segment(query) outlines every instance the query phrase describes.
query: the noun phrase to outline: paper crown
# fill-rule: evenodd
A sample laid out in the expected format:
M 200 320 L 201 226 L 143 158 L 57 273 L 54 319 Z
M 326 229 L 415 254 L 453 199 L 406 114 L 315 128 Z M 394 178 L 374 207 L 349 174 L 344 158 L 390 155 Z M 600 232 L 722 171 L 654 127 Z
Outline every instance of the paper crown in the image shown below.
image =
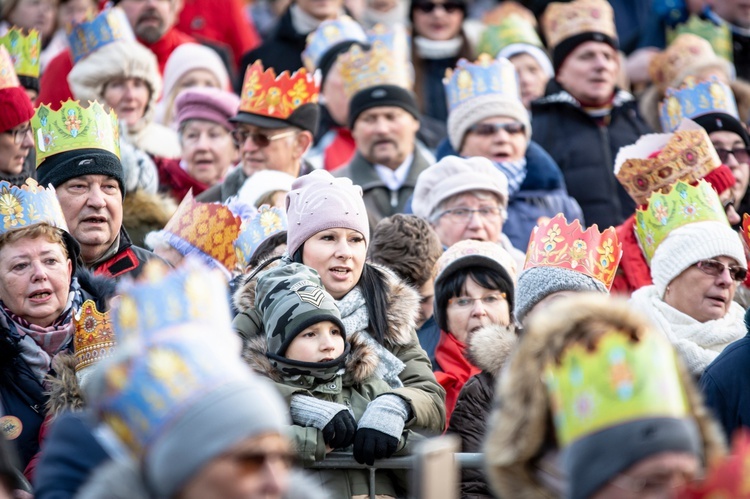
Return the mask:
M 744 427 L 733 436 L 732 453 L 709 464 L 709 469 L 705 479 L 699 482 L 689 483 L 675 495 L 679 499 L 750 499 L 750 478 L 748 474 L 750 467 L 750 432 Z
M 296 110 L 303 105 L 318 102 L 319 92 L 319 83 L 317 75 L 310 74 L 304 67 L 290 76 L 289 71 L 284 71 L 277 77 L 274 68 L 268 68 L 265 72 L 262 64 L 259 60 L 247 68 L 241 94 L 241 99 L 239 111 L 285 120 Z
M 614 13 L 612 8 L 606 0 L 575 0 L 568 3 L 553 2 L 548 5 L 542 17 L 542 23 L 549 49 L 556 47 L 560 42 L 577 35 L 591 32 L 604 34 L 616 40 L 617 36 L 614 21 Z
M 516 1 L 511 0 L 507 0 L 502 2 L 498 5 L 485 13 L 482 19 L 482 23 L 487 26 L 490 26 L 502 24 L 508 17 L 513 16 L 517 17 L 522 21 L 536 29 L 537 25 L 537 20 L 533 13 L 528 9 Z
M 119 127 L 116 114 L 113 110 L 107 113 L 99 102 L 89 102 L 89 106 L 85 108 L 78 102 L 69 99 L 56 111 L 44 104 L 37 108 L 31 120 L 36 150 L 36 166 L 39 167 L 44 160 L 56 154 L 69 151 L 90 148 L 104 150 L 120 157 Z
M 60 205 L 53 188 L 46 189 L 39 185 L 35 179 L 26 179 L 25 185 L 19 187 L 4 180 L 0 181 L 0 236 L 12 230 L 44 223 L 57 228 L 67 231 L 67 224 Z
M 234 249 L 236 256 L 238 267 L 242 270 L 246 269 L 250 261 L 261 244 L 270 237 L 276 234 L 287 230 L 287 217 L 285 212 L 281 209 L 277 207 L 270 207 L 267 205 L 262 205 L 254 216 L 243 221 L 239 235 L 234 243 Z
M 487 54 L 481 54 L 476 62 L 472 63 L 464 59 L 459 59 L 455 70 L 448 69 L 443 82 L 447 95 L 449 112 L 466 102 L 478 97 L 495 94 L 501 94 L 514 99 L 520 99 L 518 81 L 515 68 L 511 62 L 504 58 L 494 59 Z
M 135 40 L 131 27 L 123 11 L 118 8 L 114 8 L 103 11 L 93 19 L 69 26 L 67 30 L 67 36 L 74 64 L 89 54 L 112 42 L 124 40 L 128 41 Z
M 606 289 L 610 290 L 622 255 L 622 245 L 618 239 L 615 228 L 610 227 L 600 232 L 596 224 L 583 231 L 580 223 L 577 219 L 568 224 L 563 214 L 559 214 L 551 219 L 535 227 L 531 234 L 523 270 L 535 267 L 552 267 L 570 270 L 586 275 L 602 283 Z
M 699 16 L 694 14 L 689 17 L 687 21 L 676 26 L 667 28 L 667 43 L 670 44 L 680 35 L 685 34 L 691 34 L 696 35 L 709 42 L 712 47 L 715 54 L 731 62 L 733 59 L 733 47 L 731 30 L 727 24 L 717 24 L 708 19 L 703 19 Z
M 525 44 L 543 48 L 543 44 L 536 31 L 535 27 L 523 18 L 515 14 L 511 14 L 498 24 L 488 26 L 481 35 L 477 48 L 477 52 L 481 54 L 486 53 L 495 56 L 504 48 L 512 44 Z
M 242 221 L 227 206 L 217 203 L 203 203 L 195 201 L 191 190 L 184 198 L 176 211 L 163 230 L 168 239 L 169 243 L 183 255 L 196 254 L 204 259 L 211 267 L 215 267 L 217 263 L 228 273 L 234 270 L 237 262 L 233 245 L 239 234 Z
M 658 89 L 664 92 L 684 69 L 698 62 L 717 59 L 717 57 L 710 43 L 697 35 L 691 34 L 681 34 L 664 51 L 652 57 L 649 67 L 649 76 Z
M 361 25 L 348 16 L 344 15 L 332 20 L 326 20 L 314 31 L 308 35 L 306 48 L 302 53 L 302 59 L 305 66 L 309 72 L 313 72 L 318 66 L 323 55 L 331 48 L 340 43 L 348 41 L 358 41 L 364 43 L 368 42 L 367 36 Z
M 82 304 L 75 317 L 75 324 L 74 347 L 76 363 L 75 371 L 78 371 L 113 355 L 116 344 L 116 340 L 113 328 L 109 318 L 109 312 L 99 312 L 93 300 L 87 300 Z
M 112 311 L 114 328 L 119 341 L 137 337 L 148 338 L 157 336 L 160 332 L 173 327 L 193 323 L 200 323 L 209 327 L 212 332 L 221 331 L 232 331 L 228 304 L 226 280 L 221 272 L 209 269 L 195 258 L 186 258 L 179 268 L 169 272 L 167 265 L 155 259 L 146 263 L 138 280 L 130 280 L 122 282 L 117 290 L 120 295 L 119 301 Z
M 413 86 L 408 59 L 408 45 L 406 32 L 398 27 L 391 30 L 378 23 L 368 34 L 368 39 L 371 47 L 368 51 L 357 45 L 352 46 L 347 52 L 339 56 L 342 78 L 346 95 L 351 97 L 361 90 L 379 85 L 393 85 L 409 89 Z
M 696 182 L 722 164 L 705 130 L 692 122 L 686 128 L 670 134 L 650 134 L 640 137 L 636 143 L 620 149 L 615 162 L 615 172 L 617 179 L 638 205 L 647 203 L 650 195 L 654 192 L 667 188 L 679 180 L 690 183 Z M 649 157 L 656 151 L 660 151 L 656 157 Z
M 685 118 L 693 119 L 709 113 L 724 113 L 739 119 L 737 107 L 733 93 L 730 87 L 713 77 L 709 81 L 698 82 L 692 77 L 688 77 L 679 89 L 669 88 L 666 93 L 665 98 L 659 105 L 659 112 L 662 129 L 666 131 L 674 131 Z
M 649 418 L 682 418 L 688 415 L 688 406 L 684 388 L 680 380 L 674 351 L 667 340 L 650 331 L 642 335 L 639 341 L 634 341 L 629 334 L 617 331 L 610 331 L 601 336 L 594 347 L 576 342 L 564 351 L 558 362 L 553 362 L 546 366 L 543 377 L 548 391 L 558 443 L 563 447 L 589 434 L 632 421 Z
M 741 236 L 746 253 L 750 255 L 750 214 L 744 212 L 742 220 L 741 232 Z
M 40 71 L 40 55 L 41 47 L 38 30 L 32 29 L 27 37 L 19 28 L 12 27 L 4 36 L 0 37 L 0 44 L 6 47 L 12 59 L 16 75 L 38 78 Z
M 729 225 L 727 217 L 718 195 L 707 181 L 701 180 L 694 186 L 679 180 L 667 194 L 659 191 L 654 192 L 649 199 L 647 208 L 637 208 L 635 216 L 635 233 L 646 260 L 650 264 L 656 250 L 670 232 L 682 226 L 697 222 L 714 221 Z
M 0 46 L 0 89 L 20 87 L 20 83 L 15 71 L 12 58 L 8 51 L 4 46 Z

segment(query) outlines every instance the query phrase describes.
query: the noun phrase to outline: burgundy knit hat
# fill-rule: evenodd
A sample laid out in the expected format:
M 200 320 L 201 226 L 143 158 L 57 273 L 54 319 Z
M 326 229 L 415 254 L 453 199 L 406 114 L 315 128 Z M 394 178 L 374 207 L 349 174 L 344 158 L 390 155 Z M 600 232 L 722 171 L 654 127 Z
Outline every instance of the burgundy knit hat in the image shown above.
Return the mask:
M 34 114 L 34 109 L 30 99 L 22 87 L 9 87 L 0 89 L 0 132 L 5 132 L 24 123 L 30 121 Z
M 240 98 L 234 94 L 220 89 L 208 87 L 209 88 L 190 88 L 181 92 L 175 100 L 175 123 L 180 127 L 186 120 L 197 119 L 218 123 L 230 131 L 236 127 L 228 120 L 235 115 L 240 103 Z

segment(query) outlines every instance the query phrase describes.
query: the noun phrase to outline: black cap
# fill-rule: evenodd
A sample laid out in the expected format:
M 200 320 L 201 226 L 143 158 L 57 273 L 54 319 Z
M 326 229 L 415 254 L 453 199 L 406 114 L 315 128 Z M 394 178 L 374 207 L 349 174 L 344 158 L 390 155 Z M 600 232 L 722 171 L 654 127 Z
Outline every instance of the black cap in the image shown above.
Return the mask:
M 366 88 L 355 93 L 350 102 L 349 111 L 349 128 L 352 129 L 356 120 L 361 113 L 371 108 L 378 107 L 392 106 L 399 107 L 410 113 L 415 119 L 420 120 L 416 99 L 413 92 L 404 88 L 394 85 L 378 85 Z
M 555 73 L 557 73 L 563 62 L 573 50 L 583 43 L 590 41 L 605 43 L 611 46 L 615 51 L 619 50 L 618 40 L 610 36 L 600 32 L 584 32 L 570 37 L 563 40 L 552 49 L 552 61 Z
M 88 175 L 105 175 L 117 179 L 123 198 L 125 194 L 123 168 L 119 158 L 113 153 L 101 149 L 87 148 L 58 153 L 47 158 L 37 167 L 37 176 L 39 184 L 44 186 L 51 184 L 56 187 L 73 178 Z
M 718 131 L 726 131 L 733 132 L 740 136 L 744 143 L 745 147 L 750 147 L 750 137 L 747 132 L 738 119 L 726 113 L 717 112 L 715 113 L 709 113 L 692 119 L 699 125 L 705 129 L 708 134 Z
M 310 132 L 314 135 L 316 134 L 320 115 L 320 109 L 318 104 L 314 103 L 308 103 L 300 106 L 285 119 L 271 117 L 264 115 L 240 111 L 228 121 L 235 123 L 242 123 L 269 129 L 276 129 L 294 126 Z

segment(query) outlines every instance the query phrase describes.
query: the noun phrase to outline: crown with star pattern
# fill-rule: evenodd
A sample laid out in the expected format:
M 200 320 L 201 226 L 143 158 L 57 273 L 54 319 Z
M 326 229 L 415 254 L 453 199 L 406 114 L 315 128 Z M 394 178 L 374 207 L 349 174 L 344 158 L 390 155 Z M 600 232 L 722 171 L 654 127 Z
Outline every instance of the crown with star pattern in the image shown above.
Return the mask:
M 24 228 L 43 223 L 67 231 L 68 227 L 54 188 L 45 188 L 41 186 L 34 179 L 28 178 L 23 186 L 16 186 L 5 180 L 0 181 L 0 236 L 13 230 Z
M 500 94 L 506 95 L 511 98 L 520 99 L 518 80 L 515 68 L 509 60 L 503 58 L 495 59 L 487 54 L 481 54 L 475 63 L 470 62 L 465 59 L 460 59 L 455 69 L 446 69 L 446 75 L 443 81 L 447 96 L 449 109 L 451 111 L 468 101 L 485 95 Z
M 234 248 L 236 256 L 238 268 L 243 272 L 246 268 L 261 244 L 269 238 L 276 234 L 287 230 L 287 217 L 285 211 L 277 207 L 270 207 L 267 205 L 262 205 L 254 215 L 244 220 L 241 227 L 239 235 L 234 243 Z
M 344 15 L 335 19 L 323 21 L 317 29 L 308 35 L 306 48 L 302 53 L 302 59 L 307 70 L 312 73 L 318 66 L 323 55 L 334 46 L 346 41 L 357 41 L 363 43 L 368 43 L 367 35 L 361 25 L 349 16 Z
M 77 312 L 75 318 L 74 350 L 76 363 L 75 370 L 79 371 L 114 355 L 116 340 L 113 327 L 109 317 L 109 312 L 100 312 L 93 300 L 86 300 Z

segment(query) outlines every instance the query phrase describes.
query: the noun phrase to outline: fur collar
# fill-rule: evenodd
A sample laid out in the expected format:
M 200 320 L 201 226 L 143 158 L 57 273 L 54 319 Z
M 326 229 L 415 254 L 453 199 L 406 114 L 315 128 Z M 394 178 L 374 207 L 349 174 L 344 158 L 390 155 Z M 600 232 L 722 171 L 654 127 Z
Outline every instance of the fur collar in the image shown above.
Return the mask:
M 497 378 L 511 353 L 517 344 L 518 340 L 515 330 L 511 325 L 507 327 L 493 324 L 477 331 L 470 336 L 466 355 L 470 362 L 477 367 Z
M 48 398 L 47 403 L 47 413 L 54 416 L 69 410 L 81 410 L 86 406 L 85 396 L 79 385 L 75 371 L 76 361 L 73 353 L 62 353 L 55 356 L 52 362 L 52 367 L 56 376 L 48 376 L 46 385 Z

